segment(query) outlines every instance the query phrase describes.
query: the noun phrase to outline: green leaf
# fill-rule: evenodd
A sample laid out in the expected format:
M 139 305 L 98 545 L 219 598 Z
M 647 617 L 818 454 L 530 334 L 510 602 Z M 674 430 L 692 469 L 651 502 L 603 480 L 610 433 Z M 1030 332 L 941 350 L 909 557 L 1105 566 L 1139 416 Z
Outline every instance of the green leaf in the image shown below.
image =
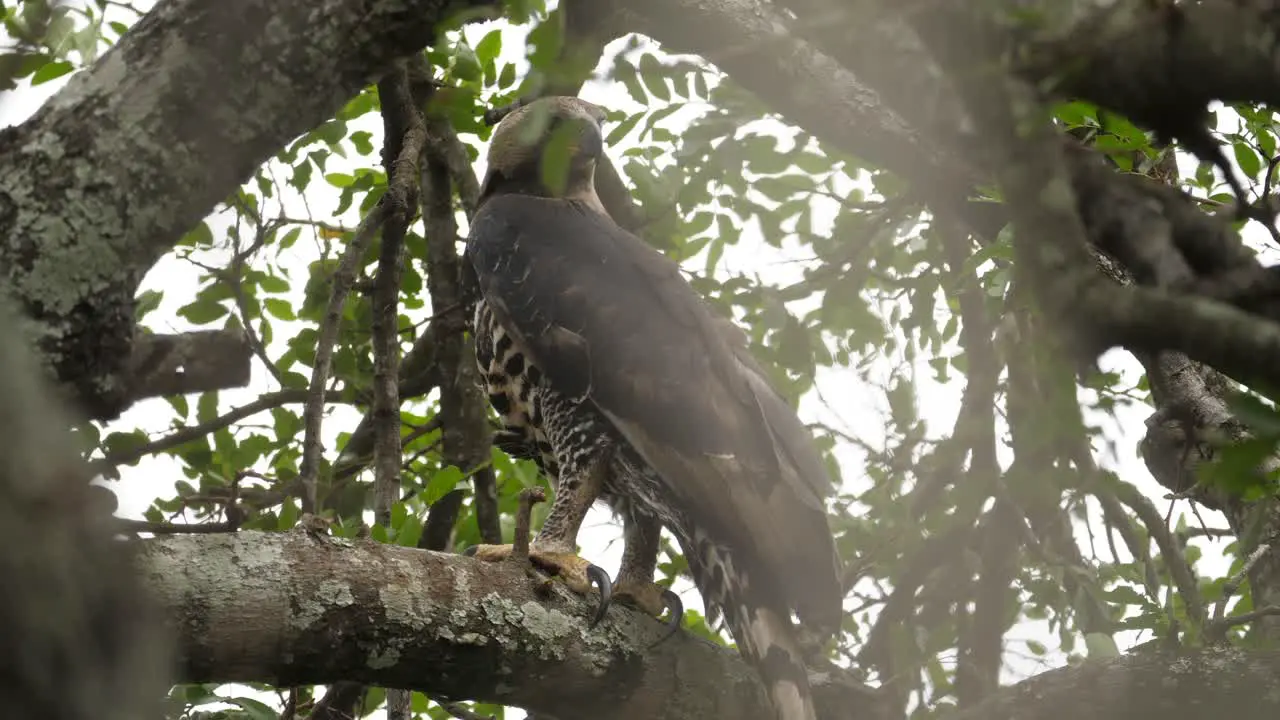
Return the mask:
M 195 301 L 179 309 L 177 314 L 195 325 L 203 325 L 211 323 L 228 314 L 228 309 L 218 302 L 211 299 L 198 297 Z
M 216 391 L 206 392 L 201 394 L 197 402 L 197 421 L 201 423 L 206 423 L 211 421 L 217 417 L 218 394 Z
M 312 131 L 311 135 L 317 139 L 329 145 L 339 145 L 347 135 L 347 130 L 346 123 L 335 119 L 324 123 Z
M 636 70 L 633 66 L 619 55 L 613 67 L 613 79 L 623 84 L 631 98 L 638 103 L 648 105 L 648 96 Z
M 446 494 L 451 491 L 461 482 L 465 480 L 463 472 L 455 466 L 446 466 L 435 472 L 424 489 L 419 495 L 419 499 L 428 506 L 433 504 Z
M 71 62 L 63 61 L 54 61 L 44 65 L 32 75 L 30 82 L 33 86 L 42 84 L 62 76 L 72 71 L 74 67 Z
M 148 290 L 140 293 L 135 300 L 135 320 L 140 321 L 148 314 L 158 308 L 163 298 L 163 292 L 156 290 Z
M 606 144 L 611 146 L 615 145 L 634 129 L 643 117 L 644 113 L 637 113 L 616 124 L 606 137 Z
M 1088 658 L 1097 659 L 1118 657 L 1120 654 L 1115 642 L 1111 635 L 1097 632 L 1093 632 L 1084 634 Z
M 486 64 L 494 61 L 499 56 L 502 46 L 502 30 L 500 28 L 489 31 L 475 47 L 475 55 L 481 64 Z
M 220 701 L 240 707 L 245 712 L 245 716 L 251 720 L 278 720 L 279 713 L 269 706 L 260 701 L 249 698 L 239 697 L 234 698 L 219 698 Z
M 371 140 L 372 134 L 367 131 L 358 131 L 352 133 L 348 138 L 356 148 L 358 153 L 362 155 L 369 155 L 375 150 Z
M 667 83 L 666 69 L 653 53 L 644 53 L 639 62 L 639 73 L 645 87 L 653 96 L 665 102 L 671 100 L 671 93 Z
M 453 63 L 451 69 L 454 76 L 466 82 L 474 82 L 482 78 L 483 67 L 477 56 L 476 52 L 463 40 L 454 45 Z
M 1249 178 L 1257 178 L 1261 171 L 1262 167 L 1262 163 L 1261 159 L 1255 151 L 1246 144 L 1242 139 L 1233 143 L 1233 149 L 1235 158 L 1243 173 Z
M 514 64 L 510 63 L 505 63 L 499 74 L 498 81 L 498 89 L 505 90 L 514 84 L 516 75 L 516 69 Z
M 267 298 L 263 300 L 263 305 L 269 314 L 281 320 L 291 321 L 297 319 L 291 303 L 283 299 L 275 298 Z
M 1230 394 L 1225 398 L 1227 406 L 1238 421 L 1249 427 L 1253 434 L 1258 437 L 1280 437 L 1280 411 L 1251 394 L 1239 392 Z
M 423 529 L 423 524 L 422 519 L 415 514 L 410 514 L 397 527 L 395 535 L 395 544 L 405 547 L 416 547 L 421 537 Z

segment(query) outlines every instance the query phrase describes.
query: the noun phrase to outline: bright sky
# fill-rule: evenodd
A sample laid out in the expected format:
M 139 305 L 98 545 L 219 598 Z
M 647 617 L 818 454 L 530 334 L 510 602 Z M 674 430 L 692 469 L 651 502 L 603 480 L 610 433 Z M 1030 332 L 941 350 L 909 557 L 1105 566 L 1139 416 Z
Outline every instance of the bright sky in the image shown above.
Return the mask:
M 850 370 L 835 368 L 819 372 L 818 391 L 803 400 L 800 413 L 806 422 L 820 421 L 877 446 L 883 441 L 887 405 L 877 387 L 865 384 Z M 753 274 L 772 285 L 786 285 L 799 279 L 809 255 L 795 242 L 779 250 L 764 242 L 755 227 L 746 227 L 739 243 L 726 249 L 718 272 Z M 1148 408 L 1120 409 L 1117 422 L 1096 413 L 1089 419 L 1101 425 L 1114 452 L 1096 443 L 1100 462 L 1157 499 L 1166 493 L 1149 475 L 1137 453 Z M 165 301 L 145 321 L 156 332 L 183 332 L 194 328 L 174 312 L 192 299 L 199 286 L 200 269 L 183 260 L 166 256 L 146 278 L 142 289 L 163 291 Z M 114 484 L 122 515 L 138 518 L 156 496 L 172 496 L 174 481 L 183 477 L 175 462 L 165 459 L 149 459 L 123 471 L 121 481 Z M 931 381 L 932 373 L 922 361 L 915 370 L 919 410 L 935 439 L 949 432 L 959 407 L 962 383 L 940 385 Z M 1043 623 L 1027 623 L 1012 632 L 1005 647 L 1012 653 L 1004 677 L 1009 682 L 1064 663 L 1065 657 L 1055 651 L 1040 659 L 1028 655 L 1021 641 L 1036 640 L 1054 649 L 1058 641 Z M 620 531 L 601 507 L 591 514 L 579 539 L 585 556 L 614 572 L 621 557 Z M 0 95 L 0 127 L 22 122 L 66 82 L 67 76 L 47 84 Z M 170 431 L 174 411 L 164 400 L 141 402 L 112 426 L 119 429 L 143 428 L 159 437 Z M 317 176 L 306 192 L 306 203 L 315 219 L 354 227 L 360 220 L 355 211 L 334 215 L 339 193 Z M 318 242 L 305 228 L 300 243 L 272 261 L 297 284 L 294 299 L 299 302 L 307 265 L 318 255 Z M 640 109 L 620 85 L 600 80 L 587 85 L 581 96 L 604 106 L 634 112 Z M 220 408 L 223 413 L 277 387 L 259 366 L 248 388 L 222 392 Z M 864 488 L 861 452 L 846 443 L 836 449 L 849 490 Z M 348 407 L 335 407 L 325 424 L 326 449 L 333 457 L 336 433 L 352 429 L 360 415 Z M 503 30 L 503 52 L 499 62 L 513 62 L 524 70 L 524 30 L 508 27 Z M 1141 369 L 1129 355 L 1113 351 L 1103 358 L 1104 369 L 1121 369 L 1128 384 L 1136 381 Z M 1224 572 L 1225 563 L 1213 542 L 1197 541 L 1205 550 L 1204 572 Z M 290 217 L 307 217 L 302 199 L 282 182 L 284 208 Z M 215 238 L 224 238 L 233 216 L 226 212 L 208 219 Z M 356 156 L 353 163 L 334 156 L 327 170 L 336 173 L 377 160 Z M 372 133 L 375 147 L 380 143 L 381 123 L 374 114 L 352 126 Z M 790 137 L 793 133 L 777 122 L 754 123 L 749 130 Z M 696 109 L 677 112 L 661 124 L 677 134 Z M 687 582 L 677 587 L 687 607 L 701 609 L 701 599 Z M 834 200 L 818 205 L 818 232 L 834 218 Z M 274 321 L 274 355 L 291 331 L 286 322 Z M 497 24 L 470 25 L 465 31 L 473 45 Z M 886 384 L 896 370 L 886 361 L 878 364 L 876 382 Z M 616 159 L 635 141 L 634 133 L 608 152 Z M 624 48 L 625 40 L 613 43 L 600 68 L 609 68 L 613 54 Z M 1210 526 L 1226 526 L 1219 516 L 1202 510 L 1201 514 Z M 1117 638 L 1122 651 L 1135 640 L 1132 633 Z M 689 268 L 701 270 L 705 262 L 701 256 L 690 261 Z M 1253 225 L 1252 244 L 1260 246 L 1260 229 Z M 837 414 L 820 401 L 816 394 L 842 409 Z M 131 22 L 129 14 L 112 7 L 119 20 Z M 280 207 L 266 204 L 263 215 L 269 217 Z M 216 265 L 219 255 L 210 253 L 201 258 Z M 1195 164 L 1183 161 L 1182 172 L 1194 172 Z M 657 49 L 646 41 L 635 53 Z M 1002 462 L 1008 464 L 1011 451 L 1002 447 Z M 276 177 L 283 179 L 289 174 L 276 166 Z M 1086 558 L 1092 553 L 1081 533 Z M 1157 506 L 1164 510 L 1169 501 L 1157 500 Z M 1182 502 L 1175 511 L 1187 511 Z M 150 3 L 136 3 L 144 10 Z

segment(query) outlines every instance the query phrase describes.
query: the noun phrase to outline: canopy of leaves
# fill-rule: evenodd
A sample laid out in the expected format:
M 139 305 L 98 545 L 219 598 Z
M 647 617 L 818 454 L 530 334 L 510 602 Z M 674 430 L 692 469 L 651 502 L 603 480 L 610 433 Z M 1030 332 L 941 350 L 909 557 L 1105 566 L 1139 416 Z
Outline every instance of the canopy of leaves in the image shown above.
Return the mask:
M 987 243 L 923 204 L 898 177 L 823 145 L 701 59 L 669 53 L 633 34 L 609 44 L 582 96 L 609 107 L 608 148 L 639 212 L 642 237 L 681 263 L 695 289 L 747 331 L 754 352 L 810 425 L 840 487 L 829 513 L 846 568 L 848 617 L 829 654 L 893 689 L 919 718 L 975 698 L 974 677 L 1022 678 L 1065 659 L 1113 654 L 1142 642 L 1201 644 L 1207 632 L 1206 603 L 1227 617 L 1255 610 L 1249 585 L 1230 580 L 1243 568 L 1238 542 L 1215 512 L 1191 513 L 1186 494 L 1168 497 L 1137 461 L 1135 446 L 1149 387 L 1129 355 L 1108 355 L 1100 368 L 1078 373 L 1014 277 L 1009 232 Z M 298 524 L 302 506 L 303 408 L 339 257 L 355 239 L 357 225 L 387 191 L 380 93 L 371 85 L 326 122 L 290 143 L 199 226 L 151 274 L 139 299 L 139 319 L 152 329 L 240 327 L 250 331 L 257 357 L 252 388 L 145 402 L 114 424 L 80 428 L 86 451 L 120 493 L 124 512 L 157 525 L 230 521 L 242 529 L 285 530 Z M 481 542 L 481 512 L 471 479 L 484 467 L 459 467 L 446 459 L 439 389 L 429 380 L 402 396 L 400 494 L 385 525 L 375 522 L 369 450 L 354 458 L 346 445 L 372 404 L 375 242 L 365 252 L 337 328 L 319 473 L 318 507 L 336 535 L 352 537 L 367 523 L 378 541 L 420 547 L 434 507 L 456 502 L 447 547 L 456 551 Z M 490 128 L 482 117 L 557 78 L 565 40 L 559 12 L 534 2 L 507 5 L 507 17 L 443 32 L 425 54 L 436 86 L 424 111 L 455 134 L 477 177 Z M 105 51 L 146 9 L 114 1 L 52 8 L 45 0 L 7 1 L 0 11 L 15 48 L 0 52 L 0 90 L 58 82 Z M 1078 100 L 1055 108 L 1057 124 L 1111 160 L 1117 173 L 1165 174 L 1209 205 L 1233 201 L 1212 167 L 1162 145 L 1127 119 Z M 1250 441 L 1227 448 L 1200 482 L 1252 498 L 1271 495 L 1273 478 L 1252 472 L 1274 449 L 1280 422 L 1269 401 L 1241 394 L 1234 408 L 1254 432 Z M 171 717 L 273 718 L 320 695 L 311 687 L 277 695 L 274 688 L 179 686 L 171 693 Z M 407 229 L 397 325 L 402 353 L 410 353 L 451 310 L 432 305 L 428 228 L 420 216 Z M 1237 171 L 1253 188 L 1271 182 L 1278 130 L 1272 111 L 1243 105 L 1217 109 L 1217 127 Z M 546 483 L 533 466 L 493 449 L 487 462 L 495 480 L 502 533 L 509 539 L 519 490 Z M 681 555 L 668 543 L 659 569 L 661 580 L 681 590 L 689 606 L 685 630 L 725 643 L 725 634 L 704 622 Z M 584 532 L 584 555 L 600 560 L 618 534 L 612 527 Z M 437 699 L 414 694 L 414 715 L 449 717 Z M 1235 643 L 1261 644 L 1251 625 L 1224 630 Z M 380 708 L 384 691 L 370 689 L 362 713 Z M 465 234 L 465 198 L 455 193 L 455 217 Z M 503 707 L 475 705 L 475 713 L 504 718 Z M 1262 253 L 1275 249 L 1250 235 Z

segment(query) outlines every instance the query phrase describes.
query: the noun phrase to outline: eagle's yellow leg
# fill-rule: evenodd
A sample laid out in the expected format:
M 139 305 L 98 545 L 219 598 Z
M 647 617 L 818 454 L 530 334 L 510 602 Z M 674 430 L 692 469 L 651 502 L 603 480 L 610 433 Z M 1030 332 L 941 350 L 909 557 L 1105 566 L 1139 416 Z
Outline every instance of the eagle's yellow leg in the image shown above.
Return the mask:
M 531 504 L 544 498 L 540 488 L 522 491 L 513 545 L 480 545 L 468 548 L 465 554 L 490 562 L 513 559 L 523 564 L 527 561 L 537 568 L 561 580 L 570 590 L 583 595 L 589 594 L 593 583 L 599 586 L 601 602 L 590 624 L 593 628 L 603 617 L 612 599 L 612 585 L 607 572 L 576 554 L 576 535 L 589 509 L 599 495 L 606 467 L 604 462 L 589 462 L 582 473 L 561 473 L 552 509 L 535 541 L 529 545 Z
M 624 551 L 620 569 L 613 590 L 614 597 L 619 601 L 637 608 L 657 618 L 661 618 L 665 611 L 671 611 L 667 624 L 672 632 L 680 627 L 683 617 L 683 606 L 678 596 L 668 589 L 653 582 L 657 562 L 661 524 L 658 518 L 632 510 L 624 516 Z
M 589 561 L 571 552 L 561 552 L 540 548 L 536 542 L 528 549 L 528 559 L 534 567 L 561 580 L 568 588 L 577 593 L 585 595 L 591 591 L 592 581 L 599 569 Z M 514 551 L 515 545 L 478 545 L 468 549 L 466 554 L 487 562 L 497 562 L 520 557 Z

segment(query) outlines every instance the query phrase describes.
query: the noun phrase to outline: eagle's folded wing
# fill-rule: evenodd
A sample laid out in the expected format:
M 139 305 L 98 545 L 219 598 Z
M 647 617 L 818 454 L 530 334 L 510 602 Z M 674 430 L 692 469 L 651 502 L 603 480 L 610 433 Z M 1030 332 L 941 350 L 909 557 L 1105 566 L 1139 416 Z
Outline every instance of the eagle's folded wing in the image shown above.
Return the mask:
M 486 301 L 558 391 L 587 397 L 664 480 L 674 501 L 708 533 L 762 566 L 787 601 L 807 621 L 831 628 L 839 622 L 841 597 L 835 551 L 821 499 L 832 491 L 823 463 L 794 412 L 770 386 L 747 350 L 739 331 L 717 317 L 680 275 L 677 265 L 604 217 L 573 202 L 508 194 L 490 199 L 474 219 L 467 250 Z

